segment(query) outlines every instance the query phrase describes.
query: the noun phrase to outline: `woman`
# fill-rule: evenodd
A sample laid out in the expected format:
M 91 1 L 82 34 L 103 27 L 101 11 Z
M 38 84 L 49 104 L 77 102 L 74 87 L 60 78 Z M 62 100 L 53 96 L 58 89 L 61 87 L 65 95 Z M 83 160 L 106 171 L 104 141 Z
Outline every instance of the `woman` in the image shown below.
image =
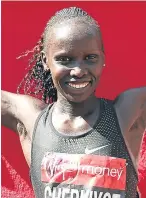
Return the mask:
M 137 177 L 135 161 L 138 154 L 131 145 L 131 140 L 134 136 L 130 132 L 132 126 L 139 120 L 144 121 L 145 108 L 146 102 L 146 87 L 129 90 L 123 93 L 113 101 L 101 98 L 97 98 L 94 93 L 100 79 L 104 66 L 104 50 L 99 26 L 94 19 L 81 9 L 72 7 L 57 12 L 50 20 L 47 25 L 40 41 L 34 50 L 34 57 L 30 62 L 33 66 L 19 87 L 18 91 L 22 88 L 29 92 L 30 87 L 33 83 L 38 84 L 33 90 L 36 95 L 43 91 L 43 102 L 35 98 L 26 95 L 14 94 L 6 92 L 2 92 L 2 124 L 17 132 L 18 132 L 23 151 L 27 162 L 30 167 L 30 174 L 36 197 L 71 197 L 117 197 L 135 198 L 137 191 Z M 143 134 L 141 131 L 139 140 L 134 138 L 134 142 L 135 148 L 139 148 Z M 142 131 L 144 132 L 144 125 Z

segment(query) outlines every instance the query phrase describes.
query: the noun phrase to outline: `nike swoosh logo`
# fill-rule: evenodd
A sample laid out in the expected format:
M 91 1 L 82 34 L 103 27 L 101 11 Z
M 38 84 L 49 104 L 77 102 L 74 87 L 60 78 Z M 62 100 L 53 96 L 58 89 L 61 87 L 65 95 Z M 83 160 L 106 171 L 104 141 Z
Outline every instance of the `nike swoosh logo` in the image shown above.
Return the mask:
M 102 149 L 110 145 L 105 145 L 103 146 L 102 146 L 92 149 L 89 150 L 87 147 L 85 150 L 85 154 L 89 154 L 94 153 L 94 152 Z

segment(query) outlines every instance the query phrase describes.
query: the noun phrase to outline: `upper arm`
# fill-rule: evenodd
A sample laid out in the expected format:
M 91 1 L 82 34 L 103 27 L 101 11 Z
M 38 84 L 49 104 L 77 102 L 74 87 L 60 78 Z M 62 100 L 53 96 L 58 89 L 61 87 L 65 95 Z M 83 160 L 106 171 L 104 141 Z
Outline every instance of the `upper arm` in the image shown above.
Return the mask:
M 142 87 L 142 88 L 131 89 L 126 91 L 116 98 L 115 103 L 114 105 L 116 110 L 120 125 L 122 126 L 123 131 L 129 131 L 132 126 L 139 117 L 146 115 L 146 87 Z
M 19 123 L 20 123 L 25 126 L 26 129 L 28 130 L 32 128 L 33 123 L 34 123 L 37 116 L 40 112 L 45 106 L 45 104 L 39 100 L 29 96 L 19 94 L 9 93 L 11 92 L 2 91 L 1 96 L 2 96 L 1 105 L 2 124 L 3 125 L 11 129 L 16 132 L 18 131 L 18 129 Z
M 5 91 L 1 91 L 1 117 L 2 125 L 3 125 L 15 131 L 16 131 L 17 125 L 18 116 L 17 113 L 17 105 L 15 104 L 17 100 L 17 98 L 18 98 L 16 94 L 10 93 Z

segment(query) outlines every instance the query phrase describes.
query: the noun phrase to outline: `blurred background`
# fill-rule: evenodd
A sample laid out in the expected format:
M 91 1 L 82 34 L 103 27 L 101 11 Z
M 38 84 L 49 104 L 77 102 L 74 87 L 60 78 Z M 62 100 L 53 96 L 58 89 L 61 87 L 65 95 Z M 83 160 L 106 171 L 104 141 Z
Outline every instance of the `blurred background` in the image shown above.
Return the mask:
M 96 92 L 97 96 L 113 99 L 121 92 L 129 88 L 142 86 L 146 85 L 146 14 L 146 2 L 28 2 L 2 2 L 2 89 L 16 93 L 16 89 L 25 74 L 28 63 L 26 58 L 18 60 L 16 58 L 24 52 L 33 48 L 40 37 L 48 20 L 58 10 L 70 6 L 77 6 L 82 8 L 86 11 L 99 22 L 103 36 L 106 58 L 106 66 L 99 86 Z M 29 170 L 24 158 L 20 145 L 18 136 L 13 132 L 3 127 L 2 128 L 2 198 L 30 198 L 34 197 L 29 176 Z M 146 136 L 145 134 L 141 148 L 139 167 L 139 188 L 142 194 L 142 198 L 146 198 Z

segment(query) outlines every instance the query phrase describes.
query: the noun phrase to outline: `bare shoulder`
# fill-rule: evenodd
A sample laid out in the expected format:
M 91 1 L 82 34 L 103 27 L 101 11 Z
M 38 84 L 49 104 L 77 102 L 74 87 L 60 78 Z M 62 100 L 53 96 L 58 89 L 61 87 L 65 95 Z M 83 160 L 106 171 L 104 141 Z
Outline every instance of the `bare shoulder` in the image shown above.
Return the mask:
M 38 99 L 35 98 L 27 95 L 16 94 L 4 91 L 2 91 L 2 101 L 1 105 L 2 113 L 2 125 L 3 125 L 15 131 L 17 131 L 18 122 L 19 123 L 21 123 L 25 127 L 27 131 L 31 131 L 31 130 L 38 115 L 47 105 L 43 102 Z
M 145 109 L 146 103 L 146 87 L 140 87 L 142 88 L 137 88 L 128 90 L 122 93 L 115 99 L 114 104 L 117 114 L 121 127 L 123 130 L 123 132 L 129 131 L 130 129 L 139 117 L 140 118 L 144 113 L 145 115 L 146 107 Z

